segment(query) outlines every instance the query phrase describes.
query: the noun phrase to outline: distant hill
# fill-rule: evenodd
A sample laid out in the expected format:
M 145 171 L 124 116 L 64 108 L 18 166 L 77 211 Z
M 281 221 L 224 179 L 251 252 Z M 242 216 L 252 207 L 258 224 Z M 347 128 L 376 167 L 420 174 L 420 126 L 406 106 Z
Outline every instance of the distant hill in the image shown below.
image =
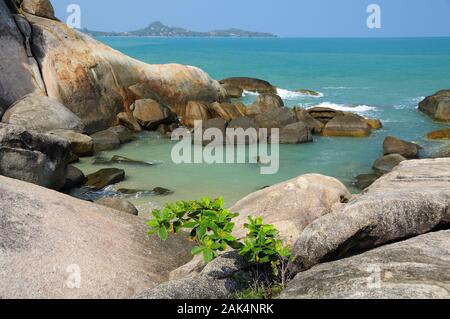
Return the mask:
M 173 27 L 167 26 L 162 23 L 157 21 L 142 29 L 126 32 L 112 32 L 94 31 L 86 29 L 81 29 L 80 31 L 91 36 L 123 36 L 146 37 L 276 37 L 276 35 L 270 33 L 254 32 L 237 29 L 233 28 L 224 30 L 217 30 L 206 32 L 199 32 L 177 27 Z

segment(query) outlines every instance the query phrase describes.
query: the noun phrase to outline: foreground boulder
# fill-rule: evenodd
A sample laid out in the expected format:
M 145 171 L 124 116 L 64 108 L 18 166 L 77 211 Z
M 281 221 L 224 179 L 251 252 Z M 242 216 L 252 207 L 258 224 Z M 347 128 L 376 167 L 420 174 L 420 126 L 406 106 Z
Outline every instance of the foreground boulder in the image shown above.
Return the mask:
M 450 230 L 427 234 L 397 243 L 378 248 L 360 255 L 337 261 L 319 265 L 305 272 L 299 273 L 288 285 L 279 298 L 284 299 L 383 299 L 450 299 Z
M 341 115 L 335 117 L 326 124 L 323 132 L 323 136 L 334 137 L 368 137 L 371 133 L 371 128 L 361 117 L 351 114 L 347 114 Z
M 441 90 L 433 95 L 425 98 L 419 105 L 419 110 L 431 117 L 435 120 L 445 122 L 450 122 L 450 90 Z
M 174 236 L 165 243 L 154 237 L 148 238 L 145 220 L 126 214 L 118 214 L 111 209 L 80 200 L 30 184 L 0 176 L 0 242 L 0 298 L 62 299 L 81 298 L 128 298 L 167 280 L 169 272 L 190 260 L 192 244 L 180 237 Z
M 260 93 L 276 93 L 276 88 L 266 81 L 258 79 L 245 77 L 233 77 L 231 78 L 224 79 L 219 82 L 223 85 L 229 85 L 241 88 L 243 90 Z
M 295 257 L 292 267 L 294 271 L 307 269 L 319 263 L 338 259 L 349 254 L 362 251 L 394 241 L 426 233 L 440 226 L 450 223 L 450 159 L 429 159 L 425 160 L 414 160 L 402 162 L 394 171 L 382 177 L 360 195 L 356 197 L 343 207 L 314 221 L 303 231 L 292 250 Z
M 421 146 L 417 145 L 417 144 L 402 140 L 392 136 L 389 136 L 385 138 L 383 145 L 384 155 L 399 154 L 404 157 L 410 159 L 418 158 L 420 149 L 421 151 Z
M 235 236 L 238 238 L 245 236 L 246 232 L 242 226 L 248 222 L 247 216 L 260 216 L 264 218 L 264 222 L 268 224 L 272 224 L 279 230 L 282 237 L 289 243 L 293 243 L 298 237 L 305 227 L 318 218 L 331 212 L 334 205 L 346 202 L 350 199 L 351 195 L 344 185 L 336 179 L 316 174 L 308 174 L 286 182 L 266 188 L 249 195 L 230 208 L 230 211 L 240 213 L 240 216 L 236 218 Z
M 69 143 L 65 140 L 50 135 L 29 131 L 21 127 L 9 125 L 0 124 L 0 174 L 6 176 L 36 184 L 41 186 L 58 190 L 64 187 L 70 147 Z

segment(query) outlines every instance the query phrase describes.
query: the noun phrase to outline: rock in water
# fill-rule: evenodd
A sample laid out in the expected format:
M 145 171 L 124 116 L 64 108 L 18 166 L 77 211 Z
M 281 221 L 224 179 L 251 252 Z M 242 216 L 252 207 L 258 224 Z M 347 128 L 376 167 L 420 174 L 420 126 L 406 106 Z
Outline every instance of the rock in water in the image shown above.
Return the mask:
M 284 299 L 387 299 L 450 299 L 450 230 L 431 233 L 393 244 L 387 245 L 359 255 L 337 261 L 319 265 L 307 271 L 298 274 L 288 285 L 279 298 Z
M 249 195 L 230 208 L 231 212 L 241 213 L 236 219 L 235 235 L 237 239 L 245 236 L 246 232 L 242 226 L 248 222 L 247 216 L 260 216 L 264 218 L 264 222 L 268 224 L 272 224 L 279 229 L 281 234 L 284 239 L 291 243 L 295 241 L 304 228 L 316 219 L 331 212 L 333 206 L 349 200 L 351 195 L 344 185 L 336 179 L 316 174 L 308 174 L 286 182 L 266 188 Z
M 68 165 L 68 167 L 66 177 L 66 181 L 63 188 L 65 190 L 70 190 L 74 188 L 78 187 L 82 185 L 86 182 L 86 178 L 82 171 L 75 167 L 76 166 Z
M 302 122 L 314 133 L 317 134 L 321 134 L 323 130 L 325 125 L 321 122 L 312 117 L 307 110 L 301 107 L 294 107 L 294 111 L 296 115 L 297 121 Z
M 219 81 L 223 85 L 228 85 L 235 86 L 247 91 L 255 92 L 263 94 L 264 93 L 275 93 L 277 92 L 276 88 L 266 81 L 258 79 L 245 77 L 232 77 L 234 78 L 229 78 Z
M 120 125 L 118 125 L 107 129 L 110 131 L 116 134 L 119 139 L 120 143 L 123 144 L 136 140 L 137 137 L 136 136 L 134 133 L 124 126 Z
M 193 101 L 189 101 L 186 107 L 185 113 L 183 118 L 182 120 L 183 124 L 189 127 L 194 127 L 195 125 L 195 121 L 205 121 L 212 118 L 212 115 L 207 105 L 199 102 Z
M 312 142 L 313 140 L 312 136 L 311 131 L 303 122 L 298 122 L 286 126 L 280 130 L 280 144 L 296 144 Z
M 402 140 L 392 136 L 389 136 L 385 138 L 383 145 L 384 155 L 399 154 L 408 159 L 418 158 L 419 152 L 422 147 L 417 144 Z
M 427 138 L 430 139 L 434 140 L 435 139 L 450 139 L 450 128 L 446 128 L 448 129 L 444 129 L 436 131 L 431 132 L 427 134 Z
M 361 195 L 357 196 L 341 208 L 314 221 L 305 228 L 292 249 L 295 258 L 292 269 L 295 271 L 307 269 L 319 263 L 338 259 L 356 252 L 364 251 L 380 245 L 425 233 L 450 222 L 450 159 L 405 160 L 392 172 L 380 178 Z
M 122 112 L 117 115 L 117 119 L 119 123 L 119 124 L 123 125 L 132 131 L 138 132 L 142 131 L 142 129 L 140 125 L 134 117 L 132 113 L 128 112 Z
M 344 115 L 335 117 L 326 124 L 323 133 L 324 136 L 335 137 L 368 137 L 371 133 L 371 129 L 369 125 L 362 119 L 358 116 L 351 114 L 346 114 Z
M 253 117 L 263 113 L 273 111 L 278 109 L 284 107 L 284 103 L 282 99 L 278 95 L 269 93 L 259 95 L 254 103 L 248 107 L 247 111 L 247 115 Z
M 96 172 L 92 174 L 86 175 L 87 181 L 84 185 L 94 190 L 100 190 L 110 185 L 118 183 L 124 180 L 125 176 L 125 171 L 120 169 L 112 168 L 106 168 L 108 169 L 103 169 Z
M 344 112 L 329 108 L 323 107 L 314 107 L 307 110 L 310 115 L 315 119 L 321 122 L 325 125 L 326 124 L 333 119 L 338 116 L 342 116 L 346 114 Z
M 382 157 L 376 160 L 372 166 L 375 171 L 380 174 L 385 174 L 390 172 L 402 162 L 406 160 L 406 158 L 398 154 L 391 154 Z
M 228 122 L 246 115 L 246 108 L 244 104 L 240 103 L 221 103 L 215 102 L 210 105 L 210 110 L 212 113 Z
M 123 200 L 119 198 L 102 198 L 95 201 L 96 204 L 108 207 L 113 209 L 117 211 L 123 212 L 128 214 L 138 216 L 138 211 L 136 207 L 128 201 L 127 200 Z
M 112 209 L 87 202 L 33 185 L 0 176 L 0 242 L 0 294 L 3 298 L 36 299 L 129 298 L 167 280 L 170 272 L 188 262 L 192 257 L 191 252 L 192 244 L 180 236 L 171 236 L 170 240 L 163 242 L 156 237 L 148 237 L 145 220 L 126 214 L 117 214 Z
M 97 153 L 104 151 L 113 150 L 120 148 L 121 143 L 118 135 L 114 132 L 110 130 L 104 130 L 106 131 L 101 131 L 91 135 L 94 145 L 94 151 Z
M 54 136 L 33 132 L 17 126 L 7 125 L 0 123 L 0 174 L 6 176 L 36 184 L 41 186 L 58 190 L 64 186 L 66 175 L 67 166 L 70 150 L 70 146 L 67 141 Z
M 72 153 L 80 157 L 88 157 L 93 155 L 94 150 L 94 146 L 93 139 L 89 136 L 72 131 L 68 130 L 56 130 L 48 133 L 48 134 L 57 136 L 66 140 L 70 143 Z
M 268 129 L 277 128 L 282 128 L 288 125 L 296 122 L 296 118 L 295 114 L 293 110 L 289 108 L 283 107 L 272 111 L 263 113 L 255 117 L 255 121 L 259 128 L 264 128 Z
M 419 110 L 436 120 L 446 122 L 450 122 L 450 90 L 441 90 L 433 95 L 425 98 L 419 105 Z
M 232 85 L 228 84 L 223 84 L 222 86 L 225 90 L 228 98 L 241 98 L 243 94 L 243 89 L 237 86 Z
M 147 130 L 156 130 L 160 124 L 170 124 L 177 121 L 177 117 L 170 109 L 156 101 L 151 99 L 144 99 L 135 101 L 131 108 L 134 117 L 143 128 Z

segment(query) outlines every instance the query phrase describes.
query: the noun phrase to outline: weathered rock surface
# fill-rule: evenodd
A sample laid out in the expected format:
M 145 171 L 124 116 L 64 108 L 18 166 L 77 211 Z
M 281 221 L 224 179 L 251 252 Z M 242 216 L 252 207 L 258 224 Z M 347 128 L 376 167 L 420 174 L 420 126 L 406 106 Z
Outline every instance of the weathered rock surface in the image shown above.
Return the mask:
M 230 212 L 237 212 L 241 214 L 236 219 L 235 235 L 238 239 L 246 235 L 243 225 L 248 222 L 247 216 L 259 216 L 263 217 L 265 223 L 272 224 L 280 230 L 280 234 L 287 242 L 292 243 L 296 240 L 305 227 L 318 218 L 331 212 L 334 205 L 348 201 L 351 195 L 344 185 L 336 179 L 316 174 L 308 174 L 286 182 L 266 188 L 249 195 L 230 208 Z
M 364 251 L 380 245 L 429 232 L 439 226 L 450 223 L 450 159 L 405 160 L 392 172 L 382 177 L 360 195 L 356 197 L 343 207 L 314 221 L 304 229 L 293 248 L 295 259 L 292 268 L 297 271 L 309 268 L 319 263 L 338 259 L 352 252 Z
M 330 121 L 337 116 L 341 116 L 345 114 L 344 112 L 336 110 L 331 108 L 323 107 L 314 107 L 307 110 L 310 115 L 315 119 L 323 123 L 323 124 L 327 124 Z
M 355 186 L 360 189 L 363 190 L 370 186 L 371 185 L 379 178 L 380 178 L 381 174 L 375 173 L 369 173 L 367 174 L 362 174 L 357 176 L 356 179 Z
M 296 144 L 312 142 L 313 140 L 312 134 L 310 129 L 305 123 L 301 122 L 290 124 L 286 126 L 280 130 L 280 144 Z
M 59 129 L 72 130 L 78 132 L 84 132 L 84 126 L 80 119 L 63 105 L 60 103 L 47 97 L 34 94 L 30 94 L 13 104 L 5 113 L 2 119 L 2 122 L 23 127 L 32 130 L 39 132 L 46 132 Z
M 224 85 L 228 85 L 235 86 L 247 91 L 261 93 L 261 94 L 266 93 L 276 93 L 276 88 L 266 81 L 258 79 L 245 77 L 232 77 L 234 78 L 229 78 L 221 80 L 220 83 Z
M 369 125 L 362 119 L 358 116 L 351 114 L 346 114 L 337 116 L 330 120 L 325 126 L 323 133 L 324 136 L 335 137 L 366 137 L 370 135 L 371 129 Z
M 21 6 L 22 10 L 28 13 L 42 17 L 50 19 L 56 19 L 55 16 L 54 10 L 49 0 L 21 0 Z
M 129 201 L 118 198 L 102 198 L 95 201 L 95 203 L 99 205 L 108 207 L 113 209 L 117 211 L 123 212 L 128 214 L 137 216 L 139 212 L 138 211 L 136 207 L 131 203 Z
M 108 129 L 103 131 L 98 132 L 91 135 L 92 141 L 93 139 L 94 151 L 97 153 L 104 151 L 113 150 L 120 148 L 121 143 L 118 135 L 114 132 Z
M 21 127 L 3 124 L 0 124 L 0 174 L 6 176 L 36 184 L 41 186 L 58 190 L 62 188 L 65 182 L 68 158 L 70 151 L 70 146 L 68 142 L 59 138 L 45 134 L 29 131 Z
M 167 107 L 154 100 L 150 99 L 142 99 L 134 102 L 130 108 L 133 113 L 134 117 L 143 128 L 147 130 L 156 130 L 160 124 L 170 124 L 177 121 L 177 116 Z
M 86 182 L 86 178 L 82 171 L 75 167 L 76 166 L 68 165 L 66 176 L 66 180 L 64 186 L 63 185 L 63 190 L 70 190 L 74 188 L 78 187 L 82 185 Z
M 105 168 L 107 169 L 102 169 L 94 173 L 90 174 L 86 176 L 87 180 L 84 185 L 94 190 L 100 190 L 110 185 L 118 183 L 124 180 L 125 176 L 125 171 L 120 169 L 114 168 Z
M 323 123 L 311 116 L 307 110 L 301 107 L 294 107 L 294 111 L 296 115 L 297 121 L 305 123 L 313 133 L 317 134 L 321 134 L 325 126 Z
M 441 90 L 433 95 L 425 98 L 419 105 L 419 110 L 436 120 L 446 122 L 450 122 L 450 90 Z
M 131 112 L 122 112 L 118 114 L 117 115 L 117 119 L 118 123 L 126 127 L 132 131 L 138 132 L 142 131 L 142 129 L 140 125 Z
M 389 154 L 391 155 L 386 155 L 380 158 L 375 161 L 372 167 L 375 171 L 376 172 L 380 174 L 385 174 L 390 172 L 402 162 L 408 159 L 398 154 Z
M 243 94 L 243 89 L 240 87 L 228 84 L 223 84 L 222 86 L 225 90 L 228 98 L 241 98 Z
M 384 153 L 386 155 L 395 154 L 399 154 L 406 158 L 411 159 L 419 157 L 419 152 L 422 147 L 417 144 L 402 140 L 392 136 L 389 136 L 385 138 L 383 145 Z
M 215 102 L 210 105 L 210 111 L 216 115 L 216 116 L 220 117 L 226 121 L 228 122 L 246 115 L 246 108 L 244 104 L 238 102 L 234 103 L 221 103 Z
M 135 134 L 126 127 L 121 125 L 118 125 L 107 129 L 111 132 L 117 135 L 121 144 L 124 144 L 133 141 L 137 138 Z
M 278 109 L 284 107 L 284 103 L 282 99 L 278 95 L 271 93 L 267 93 L 263 94 L 260 94 L 257 98 L 255 102 L 247 108 L 247 115 L 253 117 L 258 115 L 262 113 L 273 111 Z
M 319 265 L 305 272 L 299 273 L 288 285 L 279 298 L 284 299 L 353 299 L 357 298 L 362 299 L 450 299 L 450 231 L 446 230 L 419 236 L 408 240 L 378 248 L 360 255 L 337 261 Z
M 154 237 L 147 237 L 145 220 L 126 214 L 117 214 L 111 209 L 80 200 L 30 184 L 0 176 L 0 275 L 0 298 L 54 298 L 58 299 L 83 298 L 128 298 L 167 280 L 170 271 L 177 268 L 190 260 L 192 244 L 177 235 L 164 243 Z
M 213 117 L 207 105 L 206 104 L 194 101 L 189 101 L 186 107 L 185 114 L 182 120 L 183 124 L 189 127 L 194 127 L 195 123 L 195 121 L 205 121 Z
M 293 110 L 289 108 L 283 107 L 272 111 L 263 113 L 255 117 L 255 121 L 259 128 L 264 128 L 268 129 L 275 128 L 282 128 L 290 124 L 297 122 L 295 114 Z
M 57 136 L 66 140 L 70 143 L 72 153 L 80 157 L 88 157 L 93 155 L 94 147 L 93 139 L 89 136 L 72 131 L 68 130 L 55 130 L 48 133 L 48 134 Z
M 377 119 L 367 118 L 362 119 L 369 125 L 371 129 L 377 130 L 383 128 L 383 124 L 382 124 L 381 120 Z
M 450 139 L 450 128 L 446 128 L 448 129 L 444 129 L 431 132 L 427 134 L 427 138 L 430 139 L 434 140 L 437 139 Z
M 205 145 L 209 144 L 216 145 L 223 145 L 226 141 L 226 133 L 227 123 L 224 119 L 220 118 L 213 118 L 202 122 L 202 124 L 195 127 L 196 131 L 201 132 L 201 136 L 196 134 L 193 135 L 193 140 L 194 144 L 199 145 Z M 209 136 L 209 134 L 205 134 L 206 130 L 209 133 L 214 133 L 213 136 Z

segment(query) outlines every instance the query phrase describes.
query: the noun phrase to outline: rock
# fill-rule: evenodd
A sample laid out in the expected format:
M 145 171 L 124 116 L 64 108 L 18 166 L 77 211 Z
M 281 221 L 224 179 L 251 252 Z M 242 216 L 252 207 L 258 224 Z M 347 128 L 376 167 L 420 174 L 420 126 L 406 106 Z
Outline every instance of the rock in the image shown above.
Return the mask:
M 201 273 L 201 271 L 205 268 L 206 264 L 204 260 L 202 255 L 196 255 L 191 261 L 184 265 L 172 271 L 169 276 L 170 280 L 175 280 L 187 278 L 191 278 Z
M 241 103 L 221 103 L 215 102 L 210 105 L 210 108 L 213 113 L 217 116 L 223 119 L 228 122 L 246 115 L 246 106 Z
M 445 122 L 450 122 L 450 90 L 441 90 L 433 95 L 425 98 L 419 105 L 419 110 L 431 117 L 435 120 Z
M 436 152 L 431 155 L 430 158 L 445 158 L 450 157 L 450 144 L 448 144 L 441 148 Z
M 126 299 L 168 280 L 169 273 L 190 260 L 193 245 L 182 236 L 171 236 L 170 240 L 163 242 L 155 237 L 147 237 L 146 220 L 126 214 L 116 214 L 114 210 L 33 185 L 0 176 L 0 239 L 0 296 L 7 299 L 87 299 Z
M 160 124 L 171 124 L 177 120 L 176 116 L 170 109 L 151 99 L 144 99 L 135 101 L 131 108 L 134 117 L 143 128 L 147 130 L 156 130 Z
M 210 263 L 196 276 L 170 281 L 148 290 L 136 296 L 137 299 L 229 299 L 237 292 L 243 290 L 249 286 L 251 276 L 246 271 L 253 266 L 235 251 L 230 251 L 217 258 Z
M 32 58 L 29 51 L 28 53 L 25 45 L 26 39 L 19 29 L 14 17 L 11 13 L 4 1 L 0 1 L 0 27 L 1 31 L 0 52 L 0 86 L 1 90 L 0 99 L 0 119 L 8 108 L 14 103 L 30 93 L 42 93 L 43 89 L 41 85 L 42 81 L 36 61 Z M 28 38 L 31 34 L 31 28 L 27 22 L 21 19 L 28 30 L 26 35 Z
M 355 186 L 360 189 L 363 190 L 372 185 L 376 180 L 380 178 L 381 175 L 377 173 L 371 173 L 367 174 L 362 174 L 357 176 L 356 179 Z
M 376 160 L 373 165 L 373 169 L 377 172 L 381 174 L 385 174 L 390 172 L 397 166 L 402 162 L 406 160 L 406 158 L 398 154 L 389 154 L 391 155 L 386 155 Z
M 174 193 L 173 191 L 162 187 L 157 187 L 152 190 L 153 195 L 162 196 L 170 195 Z
M 223 145 L 226 141 L 226 133 L 227 123 L 224 119 L 220 118 L 212 118 L 214 119 L 209 119 L 201 123 L 201 136 L 194 134 L 193 137 L 193 143 L 197 145 L 207 145 L 212 143 L 214 145 Z M 212 138 L 204 138 L 205 131 L 210 129 L 215 129 L 219 132 L 222 139 L 221 141 L 216 140 L 216 137 Z M 196 126 L 195 128 L 198 132 L 200 130 L 200 126 Z
M 280 144 L 297 144 L 311 142 L 313 141 L 311 130 L 302 122 L 298 122 L 286 126 L 280 130 Z
M 427 138 L 430 139 L 434 140 L 437 139 L 450 139 L 450 128 L 446 128 L 446 129 L 439 130 L 431 132 L 427 134 Z
M 204 104 L 199 102 L 191 101 L 187 104 L 186 108 L 186 112 L 182 121 L 184 125 L 188 126 L 189 127 L 194 127 L 195 123 L 193 122 L 198 121 L 205 121 L 211 118 L 212 118 L 211 112 L 210 111 L 208 107 Z
M 288 125 L 296 122 L 296 117 L 294 112 L 292 109 L 283 107 L 272 111 L 260 114 L 255 117 L 255 121 L 258 127 L 261 128 L 271 129 L 272 128 L 282 128 Z
M 294 107 L 294 111 L 298 122 L 302 122 L 315 134 L 321 134 L 325 126 L 323 123 L 318 120 L 317 120 L 311 116 L 307 110 L 301 107 Z
M 60 129 L 76 131 L 80 133 L 84 131 L 84 126 L 80 119 L 63 105 L 60 103 L 47 97 L 34 94 L 30 94 L 18 101 L 7 110 L 2 118 L 2 122 L 23 127 L 32 130 L 43 133 Z
M 86 182 L 86 178 L 82 171 L 72 165 L 68 165 L 66 176 L 66 180 L 64 185 L 62 189 L 65 190 L 69 190 L 78 187 L 82 185 Z
M 109 128 L 108 130 L 114 133 L 118 136 L 120 143 L 123 144 L 136 140 L 136 135 L 127 128 L 124 126 L 120 125 Z
M 119 137 L 116 133 L 109 130 L 104 130 L 106 131 L 102 131 L 92 134 L 91 137 L 93 141 L 94 147 L 94 151 L 97 153 L 104 151 L 113 150 L 120 148 L 121 143 Z
M 427 234 L 378 248 L 360 255 L 337 261 L 319 265 L 305 272 L 299 273 L 288 285 L 279 299 L 433 299 L 450 299 L 450 230 Z
M 241 77 L 232 77 L 234 78 L 229 78 L 219 81 L 223 85 L 228 85 L 235 86 L 247 91 L 261 93 L 261 94 L 268 93 L 275 93 L 277 92 L 276 88 L 266 81 L 258 79 L 253 78 Z
M 227 144 L 240 145 L 251 145 L 257 143 L 259 138 L 258 133 L 258 126 L 253 118 L 245 117 L 241 117 L 231 121 L 228 125 L 228 129 L 234 129 L 234 133 L 235 133 L 233 137 L 228 134 L 227 139 Z
M 50 19 L 56 19 L 55 16 L 54 10 L 49 0 L 22 0 L 21 3 L 21 7 L 25 12 L 38 16 Z
M 245 130 L 252 128 L 258 129 L 258 127 L 254 119 L 249 117 L 240 117 L 229 122 L 228 124 L 228 128 L 232 128 L 234 129 L 241 128 Z
M 113 157 L 109 159 L 101 158 L 96 158 L 93 163 L 95 165 L 100 165 L 121 164 L 129 164 L 134 165 L 151 166 L 155 165 L 154 163 L 150 162 L 143 161 L 131 159 L 126 157 L 115 155 Z
M 417 144 L 405 141 L 392 136 L 389 136 L 385 138 L 383 145 L 384 153 L 386 155 L 395 154 L 399 154 L 408 159 L 418 158 L 418 154 L 422 146 L 417 145 Z
M 273 111 L 284 107 L 284 103 L 282 99 L 278 95 L 270 93 L 260 94 L 254 103 L 248 107 L 246 114 L 253 117 L 263 113 Z
M 379 179 L 359 196 L 354 197 L 349 203 L 331 213 L 316 220 L 303 230 L 292 250 L 295 257 L 291 269 L 295 272 L 309 268 L 319 263 L 335 260 L 388 243 L 423 234 L 450 222 L 450 159 L 405 160 L 393 171 Z
M 128 214 L 138 216 L 138 211 L 136 207 L 128 201 L 117 198 L 102 198 L 97 200 L 93 203 L 111 208 L 117 211 L 123 212 Z
M 344 112 L 325 107 L 314 107 L 307 110 L 310 115 L 317 120 L 323 123 L 323 124 L 327 124 L 330 121 L 337 116 L 341 116 L 345 114 Z
M 377 130 L 383 128 L 383 126 L 382 122 L 378 119 L 374 119 L 364 118 L 364 121 L 369 125 L 371 129 L 373 129 Z
M 304 228 L 316 219 L 331 212 L 333 206 L 340 203 L 348 201 L 351 195 L 344 185 L 336 179 L 316 174 L 307 174 L 283 183 L 266 188 L 249 195 L 241 200 L 229 209 L 230 211 L 240 213 L 240 216 L 236 218 L 236 225 L 234 235 L 238 238 L 245 236 L 246 232 L 242 226 L 248 222 L 247 216 L 261 216 L 266 224 L 272 224 L 279 230 L 282 237 L 289 243 L 293 243 L 297 238 Z
M 70 150 L 70 146 L 68 142 L 57 137 L 26 130 L 25 128 L 0 123 L 0 174 L 9 177 L 36 184 L 41 186 L 58 190 L 62 188 L 65 182 L 68 161 Z
M 114 168 L 105 168 L 107 169 L 102 169 L 94 173 L 90 174 L 86 176 L 87 180 L 84 185 L 94 190 L 101 190 L 108 186 L 121 182 L 125 179 L 125 171 L 120 169 Z
M 78 163 L 79 161 L 79 157 L 71 151 L 70 150 L 69 155 L 67 163 L 69 164 Z
M 126 127 L 130 130 L 136 132 L 141 132 L 142 128 L 134 117 L 132 113 L 128 112 L 121 112 L 117 115 L 117 119 L 118 123 Z
M 88 157 L 93 155 L 94 148 L 94 144 L 93 139 L 89 136 L 72 131 L 68 130 L 55 130 L 48 133 L 48 134 L 56 136 L 62 138 L 66 140 L 70 143 L 70 147 L 73 154 L 80 157 Z
M 323 136 L 334 137 L 368 137 L 371 133 L 371 129 L 369 125 L 363 120 L 357 116 L 350 114 L 344 114 L 346 115 L 336 116 L 326 124 L 323 132 Z
M 318 92 L 312 90 L 306 89 L 300 89 L 295 91 L 304 95 L 318 97 L 320 97 L 322 94 Z
M 152 92 L 159 97 L 173 110 L 179 109 L 184 110 L 187 102 L 193 100 L 208 103 L 224 100 L 226 95 L 224 90 L 217 81 L 213 80 L 204 72 L 198 68 L 174 64 L 160 65 L 149 65 L 126 56 L 100 42 L 57 21 L 46 19 L 29 14 L 25 14 L 32 25 L 33 31 L 32 40 L 33 52 L 41 68 L 42 76 L 46 85 L 48 96 L 62 103 L 82 120 L 89 134 L 104 130 L 116 124 L 116 115 L 121 112 L 126 112 L 130 110 L 130 105 L 136 100 L 136 96 L 130 88 L 135 85 L 140 85 Z
M 243 94 L 243 89 L 237 86 L 232 85 L 228 84 L 223 84 L 222 86 L 226 92 L 228 98 L 241 98 Z

